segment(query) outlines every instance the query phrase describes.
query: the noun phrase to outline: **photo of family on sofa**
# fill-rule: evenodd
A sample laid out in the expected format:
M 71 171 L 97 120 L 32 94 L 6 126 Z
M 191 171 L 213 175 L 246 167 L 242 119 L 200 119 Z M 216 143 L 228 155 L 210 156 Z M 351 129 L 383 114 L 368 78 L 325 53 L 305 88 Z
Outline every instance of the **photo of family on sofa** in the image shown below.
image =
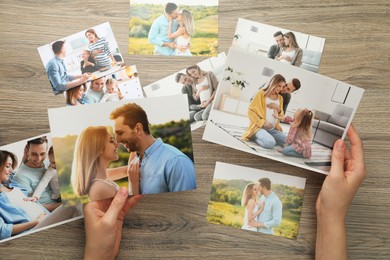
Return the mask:
M 224 64 L 226 57 L 224 53 L 220 53 L 217 57 L 212 57 L 189 67 L 144 87 L 144 90 L 147 97 L 153 97 L 170 95 L 185 94 L 188 100 L 189 115 L 191 124 L 191 129 L 192 131 L 202 126 L 207 122 L 209 115 L 215 96 L 219 81 L 223 71 Z
M 96 104 L 81 107 L 50 109 L 49 114 L 54 147 L 57 151 L 56 158 L 60 175 L 61 193 L 63 201 L 66 205 L 71 205 L 110 198 L 114 197 L 119 187 L 125 186 L 130 190 L 129 195 L 144 194 L 157 194 L 165 192 L 175 192 L 196 189 L 195 169 L 193 160 L 191 135 L 187 113 L 176 111 L 187 104 L 184 96 L 140 99 L 136 103 L 125 100 L 117 102 Z M 73 129 L 65 129 L 63 125 L 73 124 Z M 95 112 L 100 117 L 91 117 Z M 66 116 L 62 116 L 66 108 Z M 170 106 L 165 105 L 169 102 Z
M 246 151 L 301 167 L 325 173 L 330 168 L 330 157 L 333 144 L 337 139 L 344 138 L 348 126 L 351 121 L 362 96 L 363 90 L 335 80 L 260 56 L 231 49 L 228 55 L 226 69 L 216 95 L 214 105 L 204 134 L 203 139 Z M 232 72 L 238 72 L 245 81 L 244 87 L 239 88 L 232 83 Z
M 293 239 L 297 239 L 299 222 L 303 201 L 303 197 L 306 180 L 303 178 L 234 165 L 225 163 L 217 162 L 213 180 L 207 214 L 206 218 L 210 223 L 223 225 L 259 233 L 275 235 Z
M 83 84 L 87 82 L 113 73 L 121 69 L 125 64 L 110 26 L 108 22 L 97 26 L 45 45 L 37 48 L 44 66 L 53 91 L 56 95 L 72 88 Z
M 218 43 L 218 0 L 200 0 L 196 1 L 182 0 L 171 1 L 163 0 L 132 0 L 130 4 L 129 39 L 129 54 L 149 54 L 169 56 L 216 56 L 216 51 Z
M 80 205 L 69 207 L 65 207 L 62 205 L 53 147 L 48 144 L 52 142 L 48 135 L 39 137 L 4 146 L 0 148 L 0 241 L 30 232 L 39 230 L 45 227 L 65 221 L 73 220 L 78 217 L 82 217 L 83 213 Z
M 314 72 L 318 72 L 322 54 L 326 39 L 306 34 L 300 32 L 296 32 L 286 29 L 260 23 L 241 18 L 239 18 L 237 24 L 232 46 L 235 47 L 282 62 L 306 69 Z

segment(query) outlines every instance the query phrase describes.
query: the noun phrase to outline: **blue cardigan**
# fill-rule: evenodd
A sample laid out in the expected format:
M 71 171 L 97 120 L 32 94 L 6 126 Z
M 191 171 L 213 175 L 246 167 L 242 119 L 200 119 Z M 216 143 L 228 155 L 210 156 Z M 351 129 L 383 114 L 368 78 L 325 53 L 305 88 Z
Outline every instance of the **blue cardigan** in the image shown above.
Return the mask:
M 12 236 L 12 229 L 14 224 L 18 224 L 27 222 L 31 221 L 31 220 L 26 213 L 22 208 L 16 207 L 10 204 L 9 200 L 5 192 L 0 192 L 0 240 L 7 238 Z M 7 185 L 11 188 L 15 188 L 20 189 L 27 197 L 28 195 L 27 189 L 22 185 L 18 183 L 13 180 L 14 174 L 10 175 L 10 183 Z M 42 205 L 37 202 L 42 208 L 47 215 L 49 213 Z

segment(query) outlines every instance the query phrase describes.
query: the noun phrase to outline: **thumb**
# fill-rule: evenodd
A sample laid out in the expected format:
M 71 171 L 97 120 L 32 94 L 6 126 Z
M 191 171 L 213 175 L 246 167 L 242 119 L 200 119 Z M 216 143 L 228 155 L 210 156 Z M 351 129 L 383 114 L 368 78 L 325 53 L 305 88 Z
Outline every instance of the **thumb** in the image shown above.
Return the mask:
M 125 187 L 121 187 L 123 188 L 120 188 L 115 196 L 112 201 L 111 204 L 104 217 L 110 222 L 116 222 L 118 218 L 119 214 L 124 206 L 127 200 L 128 196 L 128 192 L 126 188 Z
M 344 141 L 340 139 L 335 142 L 335 143 L 333 147 L 331 163 L 331 167 L 329 175 L 333 175 L 337 176 L 344 175 L 344 166 L 345 154 L 345 150 L 346 146 Z

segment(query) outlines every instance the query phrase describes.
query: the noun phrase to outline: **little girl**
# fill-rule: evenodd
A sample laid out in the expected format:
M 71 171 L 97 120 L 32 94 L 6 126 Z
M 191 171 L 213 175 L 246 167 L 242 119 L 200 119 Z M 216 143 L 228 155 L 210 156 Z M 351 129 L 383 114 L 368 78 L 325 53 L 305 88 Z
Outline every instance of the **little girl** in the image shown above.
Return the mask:
M 108 78 L 106 82 L 106 91 L 102 98 L 100 102 L 118 101 L 124 98 L 120 91 L 118 87 L 118 83 L 115 79 L 111 78 Z
M 302 158 L 311 158 L 311 128 L 313 116 L 313 112 L 307 109 L 299 109 L 294 113 L 294 117 L 295 117 L 293 121 L 290 125 L 290 129 L 283 149 L 277 150 L 288 156 Z

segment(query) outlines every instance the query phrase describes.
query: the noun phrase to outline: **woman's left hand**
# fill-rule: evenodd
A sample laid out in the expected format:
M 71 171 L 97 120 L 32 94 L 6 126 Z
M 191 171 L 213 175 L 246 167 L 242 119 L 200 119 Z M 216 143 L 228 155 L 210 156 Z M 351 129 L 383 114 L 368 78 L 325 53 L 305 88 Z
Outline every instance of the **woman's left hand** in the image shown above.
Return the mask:
M 86 242 L 84 259 L 114 259 L 118 253 L 122 234 L 123 223 L 125 216 L 129 210 L 131 208 L 139 201 L 142 195 L 133 196 L 128 199 L 128 192 L 126 188 L 121 188 L 113 199 L 108 199 L 90 202 L 84 205 L 84 217 L 86 236 Z

